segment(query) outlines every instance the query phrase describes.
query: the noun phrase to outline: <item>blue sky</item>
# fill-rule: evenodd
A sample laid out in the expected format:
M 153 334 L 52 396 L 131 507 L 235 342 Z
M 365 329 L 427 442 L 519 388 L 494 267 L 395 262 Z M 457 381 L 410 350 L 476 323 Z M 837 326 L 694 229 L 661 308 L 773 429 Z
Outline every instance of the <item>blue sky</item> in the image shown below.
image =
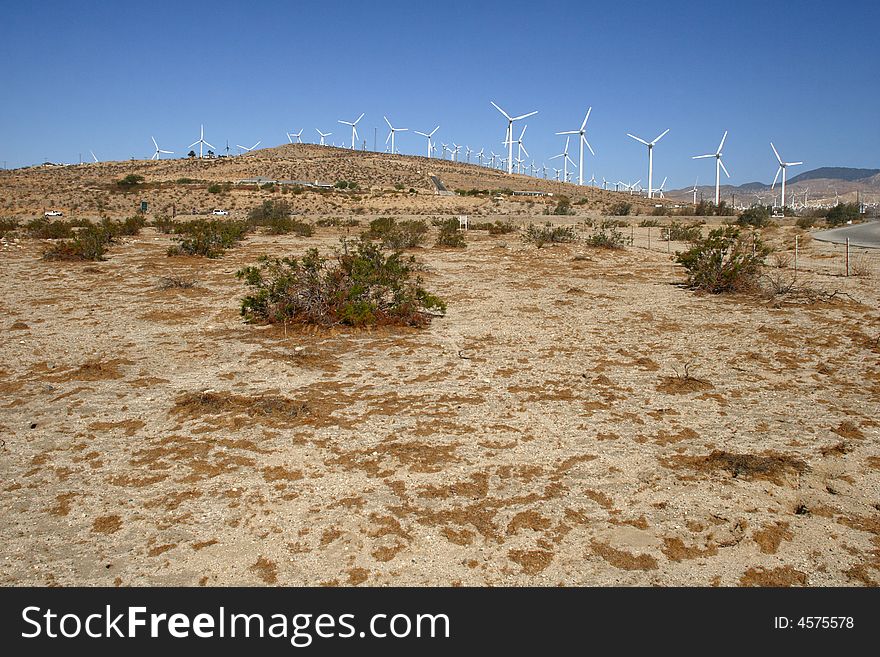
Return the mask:
M 387 133 L 382 114 L 404 128 L 427 131 L 440 124 L 436 139 L 501 152 L 506 123 L 488 101 L 492 100 L 514 115 L 539 110 L 528 122 L 524 143 L 539 166 L 565 145 L 553 132 L 578 128 L 588 106 L 594 107 L 586 130 L 597 157 L 586 154 L 586 177 L 646 181 L 646 148 L 625 136 L 628 131 L 648 139 L 671 128 L 655 150 L 655 181 L 670 177 L 666 188 L 715 183 L 712 160 L 691 160 L 691 156 L 714 151 L 725 129 L 729 131 L 724 160 L 734 182 L 771 181 L 776 169 L 769 142 L 772 138 L 784 159 L 806 161 L 791 174 L 822 166 L 879 167 L 880 127 L 877 35 L 880 15 L 877 1 L 799 2 L 669 0 L 665 2 L 373 2 L 173 2 L 130 3 L 45 1 L 36 3 L 6 3 L 0 28 L 4 43 L 0 82 L 0 161 L 10 168 L 49 160 L 75 162 L 93 149 L 101 160 L 151 155 L 153 134 L 164 148 L 184 155 L 204 122 L 207 140 L 222 150 L 226 143 L 276 145 L 286 141 L 285 132 L 303 129 L 306 140 L 316 141 L 315 127 L 334 133 L 330 140 L 350 139 L 350 130 L 336 122 L 366 113 L 358 128 L 371 149 L 376 127 L 380 151 Z M 404 153 L 424 153 L 424 138 L 399 132 L 398 145 Z

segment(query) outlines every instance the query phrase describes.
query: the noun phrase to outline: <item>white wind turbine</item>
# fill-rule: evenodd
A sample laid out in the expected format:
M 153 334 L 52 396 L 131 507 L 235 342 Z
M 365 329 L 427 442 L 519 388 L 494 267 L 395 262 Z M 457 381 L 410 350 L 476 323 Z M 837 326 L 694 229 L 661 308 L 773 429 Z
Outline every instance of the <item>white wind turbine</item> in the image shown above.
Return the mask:
M 522 155 L 524 152 L 527 157 L 531 157 L 528 152 L 523 143 L 523 138 L 528 125 L 526 124 L 523 128 L 521 132 L 520 136 L 516 142 L 518 148 L 516 160 L 518 164 L 518 169 L 517 173 L 522 173 L 522 161 L 523 163 Z
M 466 152 L 466 163 L 470 164 L 470 154 L 473 152 L 468 145 L 465 146 Z
M 325 146 L 325 137 L 332 135 L 332 132 L 324 133 L 318 129 L 316 127 L 316 132 L 319 134 L 320 138 L 320 144 L 321 146 Z
M 386 116 L 382 116 L 388 125 L 390 129 L 389 134 L 385 142 L 387 146 L 389 138 L 391 142 L 391 154 L 395 154 L 395 133 L 399 131 L 400 132 L 407 131 L 409 128 L 395 128 L 391 123 Z
M 774 178 L 774 181 L 771 190 L 775 188 L 775 185 L 779 177 L 780 171 L 782 174 L 781 201 L 780 207 L 785 208 L 785 196 L 786 174 L 786 170 L 788 166 L 802 165 L 804 162 L 783 162 L 772 142 L 770 144 L 779 163 L 779 167 Z
M 730 176 L 722 161 L 722 149 L 728 133 L 729 132 L 725 131 L 721 141 L 715 153 L 697 156 L 693 156 L 692 159 L 700 159 L 714 157 L 716 160 L 716 170 L 715 205 L 718 206 L 720 202 L 720 172 L 722 169 L 729 179 Z
M 477 153 L 477 157 L 479 166 L 482 166 L 482 162 L 484 155 L 483 156 L 484 150 L 482 147 L 481 150 Z
M 647 146 L 648 150 L 648 198 L 653 198 L 652 180 L 653 166 L 653 148 L 658 141 L 670 131 L 667 129 L 652 141 L 648 142 L 634 135 L 627 133 L 627 136 L 629 136 L 635 140 Z
M 257 141 L 253 146 L 249 147 L 244 146 L 239 144 L 237 144 L 237 146 L 240 150 L 240 155 L 242 151 L 243 152 L 250 152 L 256 148 L 261 142 L 261 140 Z
M 447 150 L 450 150 L 447 144 L 443 143 L 441 143 L 442 151 L 441 155 L 441 159 L 445 160 L 445 155 Z
M 364 114 L 363 112 L 356 121 L 350 122 L 342 120 L 338 120 L 338 123 L 347 125 L 351 126 L 352 130 L 352 134 L 351 149 L 355 150 L 357 141 L 359 137 L 356 128 L 357 123 L 363 118 Z
M 498 157 L 494 152 L 490 150 L 491 158 L 489 161 L 489 165 L 491 168 L 495 168 L 496 162 L 496 161 Z
M 596 181 L 595 176 L 595 174 L 593 174 L 591 178 L 588 182 L 589 182 L 591 186 L 595 186 Z
M 451 154 L 451 160 L 456 162 L 458 161 L 457 157 L 459 152 L 460 152 L 461 146 L 456 144 L 453 142 L 452 144 L 454 148 Z
M 555 179 L 558 183 L 560 173 L 562 170 L 557 168 L 553 168 L 553 169 L 555 173 Z
M 154 137 L 150 136 L 153 142 L 155 147 L 155 151 L 153 155 L 152 155 L 150 159 L 159 160 L 162 153 L 168 154 L 172 154 L 174 151 L 164 150 L 160 149 L 159 146 Z
M 698 179 L 699 178 L 695 179 L 695 183 L 692 190 L 693 196 L 693 203 L 696 207 L 697 202 L 696 200 Z
M 595 154 L 585 136 L 585 128 L 592 109 L 590 106 L 579 130 L 558 132 L 557 135 L 569 135 L 578 134 L 579 136 L 580 153 L 579 162 L 579 185 L 583 185 L 583 178 L 584 144 L 588 147 L 591 153 L 595 158 Z
M 292 133 L 288 132 L 287 135 L 289 143 L 293 143 L 293 139 L 295 138 L 297 139 L 297 143 L 301 144 L 303 143 L 301 137 L 303 130 L 302 128 L 298 133 Z
M 438 125 L 429 133 L 422 132 L 418 131 L 413 131 L 417 134 L 423 136 L 427 138 L 427 156 L 430 160 L 432 151 L 432 144 L 431 137 L 436 133 L 440 126 Z
M 663 199 L 664 197 L 663 191 L 664 189 L 665 184 L 667 180 L 667 176 L 666 178 L 665 176 L 660 186 L 656 191 L 660 192 L 659 193 L 659 198 Z
M 569 145 L 570 141 L 570 137 L 567 137 L 566 142 L 565 148 L 563 152 L 548 159 L 552 160 L 558 158 L 563 158 L 564 180 L 566 182 L 568 182 L 568 161 L 574 166 L 574 161 L 569 157 L 568 152 Z
M 199 158 L 202 159 L 203 155 L 203 146 L 207 146 L 214 150 L 214 146 L 204 140 L 204 128 L 202 124 L 200 127 L 200 139 L 194 142 L 187 147 L 192 148 L 198 144 L 200 148 L 199 153 Z
M 508 123 L 504 142 L 508 147 L 508 155 L 507 159 L 508 165 L 508 174 L 513 174 L 513 157 L 512 148 L 513 144 L 512 133 L 512 126 L 514 121 L 520 120 L 539 113 L 536 110 L 526 114 L 514 117 L 509 116 L 505 111 L 492 101 L 489 102 L 507 119 Z

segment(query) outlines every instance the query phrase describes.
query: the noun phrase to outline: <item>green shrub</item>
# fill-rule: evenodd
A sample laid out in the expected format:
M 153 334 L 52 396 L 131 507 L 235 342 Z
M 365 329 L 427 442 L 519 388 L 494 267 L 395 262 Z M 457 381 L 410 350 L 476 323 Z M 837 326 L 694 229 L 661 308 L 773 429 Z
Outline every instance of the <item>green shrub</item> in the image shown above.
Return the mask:
M 741 226 L 749 226 L 757 228 L 762 228 L 770 225 L 770 213 L 766 206 L 754 206 L 742 212 L 738 217 L 737 224 Z
M 676 221 L 672 221 L 668 227 L 661 228 L 661 240 L 667 240 L 685 242 L 692 242 L 701 239 L 702 233 L 700 226 L 696 225 L 686 225 Z
M 144 181 L 144 177 L 140 175 L 134 174 L 128 174 L 123 178 L 116 181 L 117 186 L 124 188 L 131 188 L 136 186 Z
M 17 220 L 13 218 L 0 218 L 0 238 L 14 234 L 18 230 L 19 226 Z
M 444 221 L 440 229 L 435 245 L 440 246 L 456 248 L 464 248 L 466 244 L 464 235 L 459 226 L 459 219 L 452 218 Z
M 110 230 L 113 235 L 133 236 L 138 235 L 147 222 L 142 215 L 135 215 L 127 218 L 121 222 L 108 225 L 110 226 L 105 225 L 105 228 Z M 110 223 L 106 221 L 102 223 Z
M 522 237 L 524 242 L 536 244 L 537 248 L 541 248 L 546 244 L 565 243 L 575 241 L 575 235 L 573 227 L 567 226 L 555 226 L 549 222 L 544 225 L 539 227 L 531 224 L 527 227 L 525 232 Z
M 213 194 L 219 194 L 223 192 L 223 187 L 219 184 L 215 183 L 207 186 L 207 192 Z
M 829 210 L 826 216 L 826 223 L 830 226 L 837 226 L 845 224 L 849 221 L 857 221 L 860 217 L 859 208 L 858 203 L 839 203 Z
M 415 260 L 396 253 L 385 256 L 378 245 L 360 241 L 353 249 L 338 253 L 331 259 L 320 256 L 317 249 L 309 249 L 302 258 L 261 258 L 256 265 L 243 268 L 235 274 L 254 290 L 242 299 L 241 314 L 248 323 L 286 323 L 316 325 L 341 325 L 357 326 L 390 324 L 416 326 L 425 326 L 435 313 L 444 314 L 447 306 L 441 299 L 424 290 L 415 272 Z
M 763 260 L 771 251 L 753 234 L 748 237 L 743 235 L 738 228 L 728 226 L 710 231 L 708 236 L 695 241 L 689 250 L 676 255 L 675 260 L 686 269 L 688 278 L 687 283 L 690 288 L 716 294 L 722 293 L 750 291 L 757 288 Z
M 150 224 L 159 232 L 165 234 L 171 234 L 174 230 L 175 222 L 169 217 L 163 214 L 156 217 Z
M 319 219 L 315 222 L 318 227 L 352 227 L 360 225 L 360 221 L 353 218 L 344 219 L 336 217 L 329 218 L 325 218 Z
M 610 207 L 609 212 L 610 216 L 628 216 L 631 212 L 633 207 L 631 203 L 621 201 L 614 204 Z
M 816 218 L 809 216 L 804 217 L 799 217 L 796 221 L 796 226 L 803 229 L 808 229 L 813 227 L 816 222 Z
M 208 221 L 200 219 L 176 224 L 175 229 L 176 235 L 173 239 L 179 244 L 169 247 L 168 256 L 183 255 L 199 255 L 210 258 L 220 257 L 226 249 L 232 247 L 245 238 L 248 228 L 247 223 L 240 221 Z
M 25 230 L 30 237 L 38 239 L 63 239 L 73 237 L 73 231 L 70 225 L 66 222 L 59 220 L 51 221 L 45 217 L 41 217 L 28 222 L 25 226 Z
M 655 219 L 643 219 L 638 225 L 641 227 L 660 227 L 660 222 Z
M 177 184 L 185 185 L 186 184 L 191 184 L 196 182 L 197 181 L 191 178 L 183 177 L 182 178 L 178 178 L 175 182 Z
M 104 255 L 106 251 L 106 246 L 113 240 L 113 233 L 102 226 L 92 225 L 79 230 L 70 240 L 58 242 L 44 252 L 43 259 L 53 261 L 98 261 L 105 260 Z
M 262 204 L 252 209 L 248 212 L 247 222 L 251 227 L 262 226 L 267 226 L 276 221 L 288 218 L 292 211 L 289 202 L 283 199 L 270 199 L 262 202 Z
M 311 224 L 288 217 L 271 218 L 265 225 L 267 234 L 278 235 L 293 233 L 302 237 L 312 237 L 314 230 Z
M 556 206 L 551 213 L 555 215 L 572 215 L 575 213 L 571 208 L 571 202 L 570 198 L 564 195 L 562 195 L 557 198 Z
M 618 222 L 612 221 L 606 221 L 599 225 L 598 231 L 589 236 L 585 241 L 590 246 L 598 248 L 613 249 L 622 249 L 631 241 L 618 230 Z
M 379 240 L 384 248 L 395 250 L 419 247 L 423 242 L 428 231 L 428 226 L 424 221 L 414 220 L 408 220 L 397 222 L 393 217 L 380 217 L 370 222 L 368 230 L 362 236 L 363 240 Z

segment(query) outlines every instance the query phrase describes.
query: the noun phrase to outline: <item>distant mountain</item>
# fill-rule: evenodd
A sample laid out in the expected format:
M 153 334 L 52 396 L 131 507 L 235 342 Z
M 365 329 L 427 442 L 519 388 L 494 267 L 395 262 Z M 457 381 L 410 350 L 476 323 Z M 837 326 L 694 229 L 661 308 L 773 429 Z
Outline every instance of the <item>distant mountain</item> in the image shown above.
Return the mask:
M 823 167 L 802 173 L 788 180 L 790 184 L 816 179 L 828 179 L 848 181 L 850 182 L 862 180 L 880 174 L 880 169 L 869 169 L 842 167 Z

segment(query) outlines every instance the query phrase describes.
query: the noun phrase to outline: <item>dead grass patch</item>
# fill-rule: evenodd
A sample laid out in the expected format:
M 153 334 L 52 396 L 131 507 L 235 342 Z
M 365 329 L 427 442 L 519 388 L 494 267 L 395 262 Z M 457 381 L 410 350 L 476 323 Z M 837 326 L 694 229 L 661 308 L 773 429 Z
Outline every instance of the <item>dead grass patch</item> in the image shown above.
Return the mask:
M 762 567 L 753 567 L 748 569 L 741 577 L 739 581 L 740 586 L 771 587 L 780 587 L 803 586 L 807 586 L 807 575 L 789 565 L 770 569 L 766 569 Z
M 594 539 L 591 544 L 594 553 L 601 557 L 606 561 L 617 568 L 630 571 L 637 570 L 645 571 L 658 569 L 658 565 L 657 561 L 653 556 L 645 554 L 635 555 L 625 551 L 616 549 L 607 543 L 603 543 Z
M 758 545 L 761 552 L 767 554 L 775 554 L 783 540 L 790 541 L 794 538 L 794 534 L 789 530 L 789 523 L 785 522 L 775 522 L 777 523 L 765 525 L 761 530 L 756 530 L 753 534 L 753 539 Z
M 546 550 L 509 550 L 508 557 L 513 561 L 521 566 L 524 574 L 530 575 L 534 575 L 538 574 L 548 567 L 552 561 L 554 554 Z
M 278 583 L 278 571 L 277 564 L 264 556 L 260 556 L 254 564 L 249 568 L 265 583 L 270 585 Z
M 92 531 L 97 533 L 110 534 L 114 533 L 122 527 L 122 521 L 120 515 L 110 515 L 96 518 L 93 522 Z
M 660 459 L 661 464 L 671 469 L 686 468 L 700 472 L 726 471 L 734 478 L 746 480 L 766 480 L 778 485 L 784 485 L 789 477 L 801 475 L 809 469 L 807 463 L 795 457 L 772 452 L 766 452 L 759 455 L 730 453 L 722 450 L 713 450 L 709 455 L 695 456 L 675 455 Z

